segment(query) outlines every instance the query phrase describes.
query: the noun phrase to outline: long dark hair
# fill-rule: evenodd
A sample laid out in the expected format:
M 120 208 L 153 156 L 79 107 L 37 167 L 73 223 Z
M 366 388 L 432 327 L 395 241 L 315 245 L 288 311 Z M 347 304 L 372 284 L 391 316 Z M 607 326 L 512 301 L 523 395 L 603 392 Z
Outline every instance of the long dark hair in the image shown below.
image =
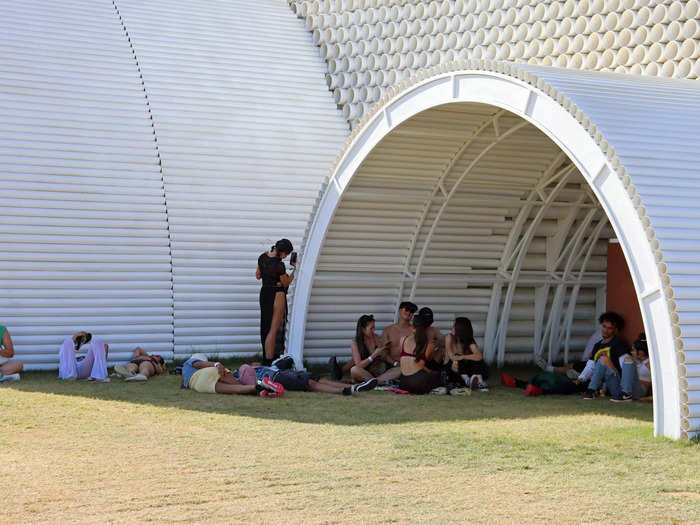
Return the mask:
M 465 352 L 470 353 L 470 345 L 475 343 L 472 324 L 470 320 L 465 317 L 457 317 L 455 320 L 455 336 Z
M 414 352 L 415 356 L 415 362 L 424 360 L 424 355 L 426 351 L 428 343 L 427 330 L 429 324 L 427 320 L 424 316 L 418 314 L 413 317 L 413 325 L 415 329 L 414 339 L 416 344 Z
M 280 253 L 284 253 L 288 254 L 293 251 L 293 245 L 288 239 L 284 238 L 279 240 L 271 247 L 271 251 L 276 251 L 278 256 Z
M 361 359 L 365 359 L 370 355 L 369 349 L 365 346 L 364 335 L 363 330 L 373 322 L 375 321 L 373 315 L 369 315 L 365 314 L 360 317 L 357 322 L 356 331 L 355 341 L 358 347 Z

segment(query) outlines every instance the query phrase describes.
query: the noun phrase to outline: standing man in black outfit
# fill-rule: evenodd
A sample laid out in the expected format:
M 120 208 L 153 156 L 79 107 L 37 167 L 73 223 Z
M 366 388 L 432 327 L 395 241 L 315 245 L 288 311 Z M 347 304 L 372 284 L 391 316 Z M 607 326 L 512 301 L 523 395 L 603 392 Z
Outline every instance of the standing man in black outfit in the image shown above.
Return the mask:
M 279 332 L 282 336 L 282 347 L 287 313 L 287 302 L 286 298 L 287 290 L 294 278 L 294 271 L 297 261 L 291 261 L 292 271 L 288 276 L 283 260 L 293 251 L 292 243 L 287 239 L 280 239 L 269 251 L 259 255 L 255 278 L 262 281 L 262 285 L 259 298 L 261 315 L 260 324 L 261 341 L 263 349 L 263 363 L 268 367 L 275 357 L 275 353 Z

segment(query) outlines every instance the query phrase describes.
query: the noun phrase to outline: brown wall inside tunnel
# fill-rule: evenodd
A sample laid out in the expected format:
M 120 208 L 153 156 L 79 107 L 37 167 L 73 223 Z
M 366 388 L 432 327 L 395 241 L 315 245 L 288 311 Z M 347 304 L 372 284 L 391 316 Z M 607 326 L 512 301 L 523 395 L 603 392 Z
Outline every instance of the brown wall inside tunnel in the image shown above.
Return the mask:
M 634 285 L 624 254 L 620 245 L 616 240 L 611 240 L 608 245 L 607 283 L 606 300 L 607 310 L 619 313 L 625 320 L 625 327 L 622 334 L 628 341 L 633 342 L 644 329 L 643 321 Z

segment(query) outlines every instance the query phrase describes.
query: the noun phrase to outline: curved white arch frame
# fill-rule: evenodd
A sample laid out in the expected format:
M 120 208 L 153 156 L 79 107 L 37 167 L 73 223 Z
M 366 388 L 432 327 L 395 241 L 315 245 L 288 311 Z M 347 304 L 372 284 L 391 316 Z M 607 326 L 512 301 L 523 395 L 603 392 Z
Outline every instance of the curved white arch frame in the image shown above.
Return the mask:
M 626 189 L 604 153 L 587 131 L 562 105 L 541 90 L 519 79 L 500 73 L 482 70 L 465 70 L 445 73 L 414 84 L 396 96 L 366 122 L 352 140 L 337 163 L 328 186 L 312 220 L 297 277 L 291 318 L 288 347 L 298 364 L 302 362 L 306 315 L 317 261 L 327 231 L 346 188 L 363 161 L 380 141 L 401 123 L 425 110 L 449 103 L 464 102 L 481 103 L 505 109 L 525 119 L 549 137 L 574 163 L 591 187 L 609 218 L 623 249 L 635 285 L 649 344 L 653 383 L 654 411 L 654 434 L 676 439 L 682 436 L 679 379 L 671 320 L 655 258 L 643 225 Z

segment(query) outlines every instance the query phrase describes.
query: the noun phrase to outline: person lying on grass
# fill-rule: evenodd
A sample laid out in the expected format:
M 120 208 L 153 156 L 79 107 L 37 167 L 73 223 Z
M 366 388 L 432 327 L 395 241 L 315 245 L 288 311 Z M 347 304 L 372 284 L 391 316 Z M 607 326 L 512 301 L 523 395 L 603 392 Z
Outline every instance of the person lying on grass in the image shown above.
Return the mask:
M 14 355 L 14 346 L 9 332 L 5 326 L 0 325 L 0 382 L 9 381 L 17 381 L 21 378 L 19 372 L 23 371 L 23 365 L 19 360 L 13 359 Z
M 565 375 L 557 374 L 553 372 L 544 372 L 537 374 L 526 380 L 518 379 L 503 372 L 501 375 L 501 381 L 504 386 L 519 388 L 524 389 L 525 396 L 537 396 L 545 394 L 553 394 L 566 395 L 583 392 L 586 388 L 586 383 L 571 379 Z
M 59 378 L 65 380 L 89 379 L 89 381 L 106 382 L 110 381 L 107 375 L 107 357 L 109 349 L 108 345 L 99 338 L 85 331 L 80 331 L 65 339 L 59 351 Z M 79 361 L 75 353 L 80 353 L 83 345 L 90 345 L 84 358 Z
M 280 397 L 284 395 L 284 390 L 283 386 L 267 378 L 248 384 L 243 384 L 227 369 L 220 362 L 210 362 L 205 354 L 193 354 L 182 366 L 182 379 L 181 388 L 191 389 L 198 392 L 206 393 L 252 395 L 259 395 L 263 397 Z
M 116 365 L 113 370 L 127 381 L 144 381 L 156 374 L 163 374 L 167 372 L 167 368 L 163 357 L 157 354 L 149 355 L 145 350 L 140 347 L 136 347 L 133 352 L 131 361 L 123 365 Z
M 344 395 L 348 396 L 360 392 L 374 389 L 377 385 L 377 378 L 372 378 L 361 383 L 352 385 L 323 378 L 305 371 L 294 370 L 294 359 L 290 356 L 283 356 L 273 362 L 272 366 L 262 366 L 258 363 L 244 364 L 235 373 L 242 384 L 250 385 L 260 381 L 271 380 L 282 385 L 285 390 L 318 392 Z

